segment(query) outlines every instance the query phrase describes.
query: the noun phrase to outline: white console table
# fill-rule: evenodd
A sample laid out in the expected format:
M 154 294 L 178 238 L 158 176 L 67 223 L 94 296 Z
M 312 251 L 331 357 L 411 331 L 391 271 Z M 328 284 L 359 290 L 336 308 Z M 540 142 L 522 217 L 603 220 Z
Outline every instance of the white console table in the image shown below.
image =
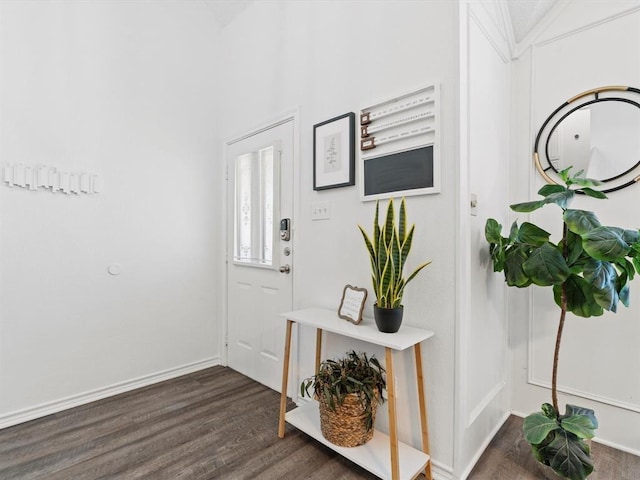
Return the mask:
M 392 480 L 415 479 L 423 470 L 428 480 L 432 480 L 429 447 L 427 413 L 422 366 L 422 359 L 420 343 L 434 335 L 431 331 L 405 326 L 393 334 L 379 332 L 371 319 L 366 319 L 358 325 L 340 319 L 335 311 L 314 308 L 280 314 L 287 320 L 279 422 L 278 435 L 283 439 L 285 432 L 285 421 L 357 464 L 381 478 Z M 389 436 L 375 430 L 373 439 L 361 446 L 348 448 L 337 446 L 329 442 L 322 436 L 317 402 L 311 401 L 286 413 L 286 403 L 290 357 L 290 350 L 292 326 L 293 322 L 317 328 L 315 365 L 317 372 L 320 362 L 323 330 L 385 347 L 385 367 L 387 375 L 387 394 L 389 417 Z M 416 366 L 416 381 L 418 393 L 422 439 L 422 451 L 398 441 L 395 389 L 395 379 L 393 371 L 393 350 L 405 350 L 411 347 L 414 349 Z

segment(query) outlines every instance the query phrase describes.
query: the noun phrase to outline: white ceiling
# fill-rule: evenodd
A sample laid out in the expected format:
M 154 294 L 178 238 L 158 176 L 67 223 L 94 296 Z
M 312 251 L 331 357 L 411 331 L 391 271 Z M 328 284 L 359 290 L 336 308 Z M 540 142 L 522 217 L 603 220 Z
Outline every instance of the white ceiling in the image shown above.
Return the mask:
M 559 0 L 506 0 L 508 5 L 509 12 L 514 33 L 514 38 L 517 43 L 521 42 L 532 29 L 536 26 Z
M 497 2 L 504 2 L 508 5 L 508 10 L 513 28 L 514 38 L 517 43 L 521 42 L 532 29 L 537 25 L 559 0 L 493 0 Z M 202 0 L 211 11 L 220 28 L 224 27 L 230 23 L 244 10 L 254 1 L 252 0 Z

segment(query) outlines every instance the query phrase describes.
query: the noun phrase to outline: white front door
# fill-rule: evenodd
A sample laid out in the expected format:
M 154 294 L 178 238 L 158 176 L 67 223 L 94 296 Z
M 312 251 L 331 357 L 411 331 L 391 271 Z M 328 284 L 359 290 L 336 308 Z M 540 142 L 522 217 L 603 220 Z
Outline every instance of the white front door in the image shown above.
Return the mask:
M 278 314 L 292 310 L 293 235 L 291 231 L 293 208 L 293 119 L 229 143 L 227 151 L 228 189 L 227 293 L 227 360 L 230 367 L 275 390 L 280 391 L 285 329 L 285 321 Z M 288 219 L 288 235 L 285 229 Z

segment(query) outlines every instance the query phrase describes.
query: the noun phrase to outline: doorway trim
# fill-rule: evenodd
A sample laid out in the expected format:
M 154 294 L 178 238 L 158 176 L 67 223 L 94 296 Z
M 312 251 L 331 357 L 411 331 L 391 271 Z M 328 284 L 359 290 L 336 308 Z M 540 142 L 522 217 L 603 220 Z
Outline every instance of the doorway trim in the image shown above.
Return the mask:
M 257 134 L 291 121 L 293 126 L 293 157 L 292 162 L 294 182 L 293 186 L 292 225 L 292 243 L 291 247 L 295 252 L 297 248 L 297 237 L 295 233 L 299 216 L 300 183 L 300 107 L 297 106 L 272 117 L 253 127 L 229 138 L 224 142 L 223 157 L 222 157 L 224 180 L 224 186 L 221 204 L 221 222 L 223 239 L 221 253 L 223 260 L 223 267 L 220 273 L 220 282 L 222 286 L 220 294 L 220 306 L 218 310 L 220 330 L 220 336 L 218 346 L 222 365 L 228 366 L 228 261 L 227 255 L 228 247 L 228 225 L 229 217 L 228 192 L 229 188 L 227 166 L 229 148 L 236 143 Z M 291 355 L 293 359 L 298 359 L 298 334 L 296 329 L 292 335 L 292 342 Z M 294 310 L 298 308 L 294 269 L 292 273 L 292 304 Z M 297 378 L 297 362 L 293 362 L 290 372 L 290 378 Z M 295 402 L 297 399 L 297 388 L 289 389 L 289 395 Z M 289 382 L 290 386 L 296 382 Z

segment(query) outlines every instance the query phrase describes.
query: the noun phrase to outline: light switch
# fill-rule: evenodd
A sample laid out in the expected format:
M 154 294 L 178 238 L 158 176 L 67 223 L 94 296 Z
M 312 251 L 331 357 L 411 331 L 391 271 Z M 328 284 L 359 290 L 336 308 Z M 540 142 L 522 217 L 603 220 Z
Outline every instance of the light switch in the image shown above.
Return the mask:
M 327 202 L 313 202 L 311 205 L 311 217 L 312 221 L 330 219 L 330 204 Z
M 471 193 L 470 196 L 470 214 L 473 216 L 477 216 L 477 207 L 478 203 L 477 194 Z

